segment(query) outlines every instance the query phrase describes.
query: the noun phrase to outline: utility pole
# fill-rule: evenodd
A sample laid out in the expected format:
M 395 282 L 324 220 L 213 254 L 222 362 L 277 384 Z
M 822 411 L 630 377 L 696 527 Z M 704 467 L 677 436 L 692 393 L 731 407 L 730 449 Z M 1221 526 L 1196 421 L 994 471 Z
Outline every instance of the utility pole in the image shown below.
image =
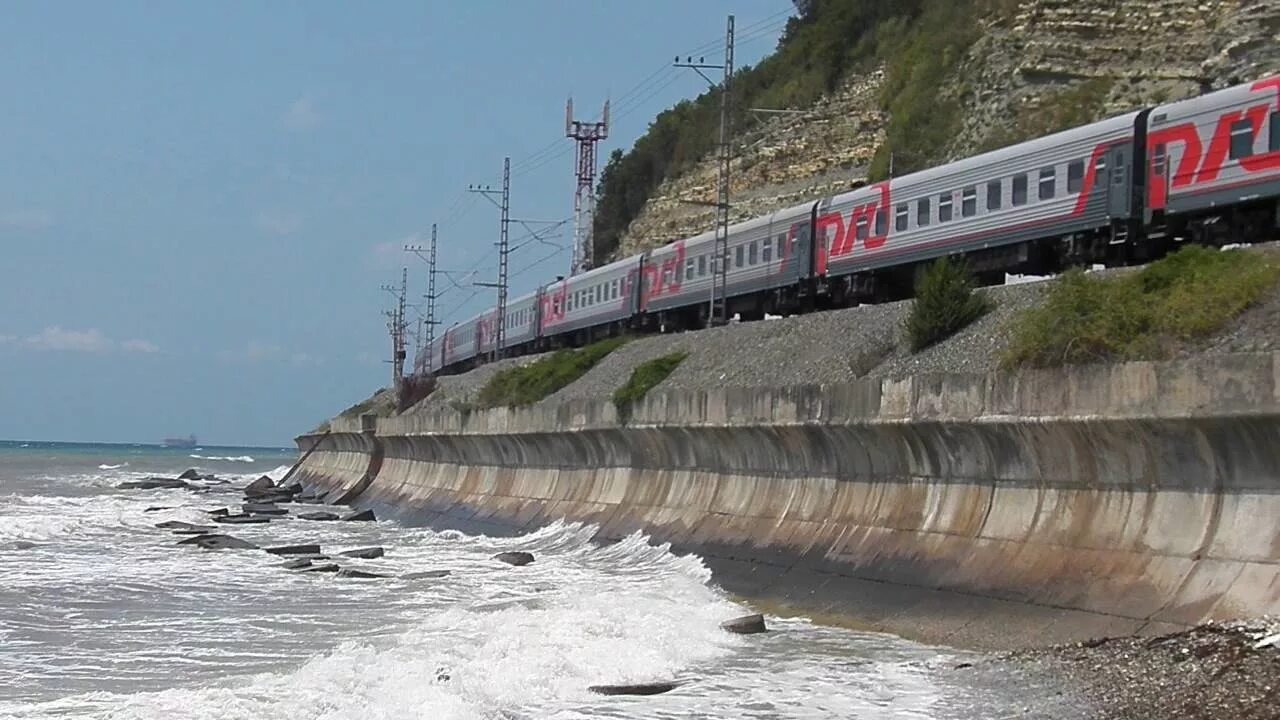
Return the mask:
M 437 225 L 433 223 L 431 230 L 431 238 L 429 248 L 429 253 L 426 259 L 429 267 L 427 292 L 424 297 L 426 304 L 426 319 L 419 318 L 419 351 L 415 356 L 415 372 L 433 372 L 434 357 L 428 357 L 424 363 L 417 367 L 417 358 L 421 355 L 420 348 L 425 347 L 429 350 L 434 342 L 435 328 L 438 323 L 435 318 L 437 259 Z M 411 246 L 406 245 L 404 251 L 416 254 L 421 258 L 422 246 Z M 425 344 L 421 337 L 424 324 L 426 331 Z
M 730 81 L 733 73 L 734 59 L 734 15 L 729 15 L 727 19 L 724 62 L 719 65 L 705 63 L 701 57 L 696 64 L 690 56 L 682 64 L 677 56 L 674 66 L 693 69 L 714 88 L 718 86 L 702 71 L 706 69 L 721 69 L 723 73 L 720 89 L 720 111 L 718 161 L 719 166 L 716 237 L 716 251 L 712 261 L 713 279 L 708 311 L 708 327 L 728 323 L 727 289 L 728 239 L 730 200 L 730 174 L 732 154 L 731 140 L 732 132 L 732 97 Z
M 582 122 L 573 119 L 573 100 L 569 98 L 566 110 L 566 137 L 575 141 L 577 150 L 575 167 L 576 187 L 574 202 L 574 236 L 570 275 L 576 275 L 594 267 L 593 227 L 595 198 L 596 145 L 608 137 L 609 113 L 609 101 L 605 103 L 601 122 Z
M 396 305 L 393 309 L 385 313 L 388 318 L 388 329 L 391 335 L 393 348 L 391 363 L 393 367 L 393 387 L 398 390 L 403 377 L 404 362 L 406 355 L 406 336 L 407 324 L 405 319 L 406 307 L 407 279 L 407 268 L 402 268 L 402 281 L 398 289 Z M 386 291 L 396 293 L 398 288 L 383 284 L 382 289 Z
M 488 186 L 469 186 L 468 190 L 482 195 L 499 207 L 501 214 L 500 238 L 497 244 L 499 249 L 499 270 L 497 282 L 476 282 L 476 286 L 497 288 L 496 329 L 493 336 L 495 341 L 492 359 L 497 360 L 501 358 L 505 339 L 505 321 L 508 287 L 509 224 L 510 220 L 510 157 L 505 157 L 504 162 L 503 182 L 501 192 L 493 190 Z M 494 195 L 500 195 L 501 201 L 494 200 Z

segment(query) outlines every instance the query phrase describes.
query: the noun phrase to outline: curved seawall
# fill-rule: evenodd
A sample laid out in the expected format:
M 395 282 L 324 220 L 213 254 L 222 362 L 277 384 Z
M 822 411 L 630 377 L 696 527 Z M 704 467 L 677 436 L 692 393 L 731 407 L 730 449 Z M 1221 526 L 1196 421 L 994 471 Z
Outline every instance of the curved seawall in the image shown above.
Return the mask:
M 596 524 L 605 542 L 638 531 L 704 557 L 723 587 L 771 609 L 789 607 L 903 635 L 964 646 L 1019 647 L 1109 635 L 1170 630 L 1205 620 L 1280 612 L 1280 355 L 1260 354 L 1000 374 L 921 376 L 837 386 L 654 394 L 622 419 L 611 404 L 586 402 L 515 410 L 421 413 L 379 420 L 376 433 L 360 433 L 358 423 L 338 422 L 297 476 L 341 499 L 420 522 L 493 534 L 521 532 L 560 518 Z M 320 436 L 301 436 L 304 451 Z

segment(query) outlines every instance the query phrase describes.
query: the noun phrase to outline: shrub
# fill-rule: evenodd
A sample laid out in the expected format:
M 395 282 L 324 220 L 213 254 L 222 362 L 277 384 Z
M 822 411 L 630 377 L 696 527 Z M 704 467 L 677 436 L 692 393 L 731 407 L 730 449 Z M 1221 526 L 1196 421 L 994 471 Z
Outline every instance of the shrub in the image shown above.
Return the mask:
M 577 380 L 608 354 L 627 342 L 628 338 L 618 337 L 600 341 L 576 350 L 570 349 L 561 350 L 529 364 L 506 369 L 495 374 L 477 395 L 476 402 L 477 407 L 526 406 L 539 401 Z
M 946 338 L 973 322 L 987 312 L 989 306 L 985 298 L 973 292 L 973 281 L 964 262 L 943 257 L 926 267 L 916 283 L 916 298 L 905 324 L 912 352 L 917 352 Z
M 635 368 L 627 382 L 616 390 L 613 395 L 613 403 L 620 409 L 627 408 L 642 399 L 652 389 L 668 377 L 689 354 L 683 351 L 662 356 L 642 363 Z
M 1280 264 L 1273 256 L 1239 250 L 1219 251 L 1199 246 L 1189 246 L 1134 273 L 1105 278 L 1087 275 L 1077 269 L 1065 274 L 1053 284 L 1042 306 L 1025 311 L 1016 319 L 1012 339 L 1005 356 L 1005 365 L 1047 366 L 1108 360 L 1163 359 L 1181 344 L 1209 335 L 1251 305 L 1280 281 Z

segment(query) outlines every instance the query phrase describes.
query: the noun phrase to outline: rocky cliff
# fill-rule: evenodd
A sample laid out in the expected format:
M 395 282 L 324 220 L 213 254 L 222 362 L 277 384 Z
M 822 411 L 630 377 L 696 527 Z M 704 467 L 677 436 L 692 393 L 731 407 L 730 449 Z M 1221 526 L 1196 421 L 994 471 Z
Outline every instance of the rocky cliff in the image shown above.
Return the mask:
M 1280 71 L 1280 4 L 1272 0 L 1012 0 L 985 6 L 977 36 L 960 59 L 951 65 L 939 94 L 960 116 L 942 159 L 959 157 L 1146 105 L 1181 98 Z M 847 189 L 866 179 L 874 157 L 885 141 L 893 98 L 887 96 L 885 79 L 895 68 L 882 66 L 849 74 L 839 88 L 799 114 L 750 117 L 739 132 L 732 175 L 733 218 L 737 221 Z M 685 201 L 713 201 L 718 177 L 712 157 L 662 182 L 627 230 L 615 255 L 623 256 L 711 229 L 714 210 Z

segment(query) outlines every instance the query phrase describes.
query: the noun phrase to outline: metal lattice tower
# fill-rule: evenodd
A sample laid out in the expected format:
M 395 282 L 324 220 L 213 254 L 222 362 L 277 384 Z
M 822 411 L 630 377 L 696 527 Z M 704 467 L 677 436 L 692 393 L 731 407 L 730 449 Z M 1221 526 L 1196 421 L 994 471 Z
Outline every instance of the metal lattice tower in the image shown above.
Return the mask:
M 429 258 L 428 290 L 425 297 L 426 303 L 426 346 L 430 355 L 422 369 L 425 372 L 432 372 L 434 368 L 434 353 L 431 353 L 431 348 L 434 342 L 436 321 L 435 316 L 437 257 L 437 224 L 432 224 Z
M 605 102 L 601 122 L 586 122 L 573 120 L 573 100 L 569 98 L 566 109 L 566 137 L 575 141 L 577 150 L 575 166 L 576 186 L 574 201 L 574 235 L 570 275 L 576 275 L 594 267 L 594 251 L 593 228 L 595 201 L 595 178 L 597 163 L 597 144 L 608 137 L 609 115 L 609 101 Z
M 402 268 L 402 280 L 397 293 L 397 287 L 382 285 L 383 290 L 396 293 L 397 301 L 393 309 L 387 312 L 388 321 L 387 325 L 392 339 L 393 351 L 391 360 L 393 387 L 399 387 L 403 377 L 404 363 L 407 354 L 406 349 L 406 333 L 407 329 L 406 314 L 407 268 Z
M 693 69 L 714 88 L 718 87 L 720 94 L 720 112 L 718 154 L 718 190 L 716 203 L 716 250 L 712 260 L 713 279 L 708 310 L 708 326 L 720 325 L 728 323 L 727 286 L 729 219 L 730 203 L 730 175 L 732 155 L 732 95 L 730 82 L 734 67 L 735 18 L 730 14 L 727 19 L 724 62 L 720 65 L 706 64 L 700 57 L 696 64 L 691 56 L 683 63 L 676 59 L 675 66 Z M 722 81 L 718 85 L 701 71 L 705 69 L 722 69 Z
M 419 352 L 415 354 L 415 374 L 428 373 L 434 370 L 434 353 L 423 359 L 420 349 L 425 346 L 429 352 L 435 338 L 435 327 L 440 323 L 435 319 L 436 285 L 436 276 L 439 271 L 437 265 L 437 225 L 433 223 L 428 255 L 422 255 L 424 248 L 418 245 L 406 245 L 403 251 L 413 253 L 428 264 L 427 290 L 424 296 L 425 304 L 425 317 L 419 316 Z M 424 324 L 426 329 L 425 343 L 422 337 Z
M 504 162 L 503 182 L 500 195 L 501 199 L 500 204 L 491 197 L 499 193 L 487 187 L 470 187 L 469 191 L 482 194 L 499 206 L 501 213 L 500 238 L 497 244 L 499 249 L 499 275 L 497 283 L 479 282 L 474 285 L 497 288 L 497 302 L 492 360 L 497 360 L 502 357 L 505 341 L 505 324 L 508 289 L 509 231 L 510 217 L 510 157 L 505 157 Z

